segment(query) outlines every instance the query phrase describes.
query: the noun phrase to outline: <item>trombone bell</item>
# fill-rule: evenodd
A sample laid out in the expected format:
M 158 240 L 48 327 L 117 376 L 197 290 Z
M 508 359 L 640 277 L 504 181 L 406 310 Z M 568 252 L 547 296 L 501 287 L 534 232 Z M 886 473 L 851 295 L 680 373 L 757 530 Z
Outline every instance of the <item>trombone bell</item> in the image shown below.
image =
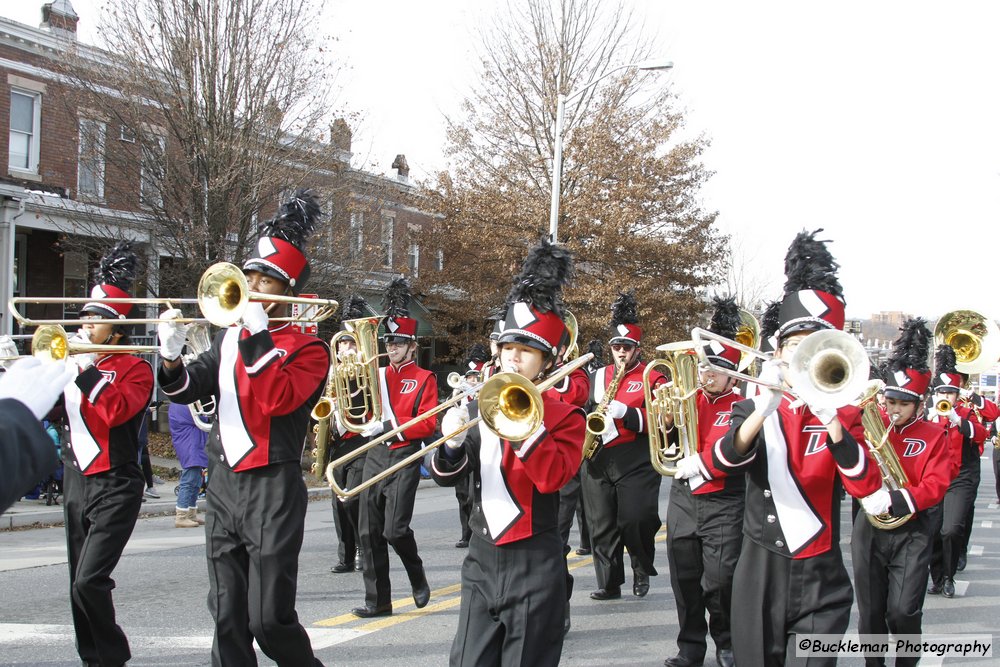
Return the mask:
M 515 373 L 500 373 L 490 378 L 481 388 L 478 397 L 480 413 L 485 424 L 502 438 L 511 441 L 523 441 L 541 426 L 543 411 L 540 392 L 532 382 Z
M 59 361 L 75 354 L 127 354 L 159 351 L 159 346 L 143 346 L 107 345 L 84 343 L 70 343 L 65 329 L 58 325 L 44 325 L 37 328 L 32 338 L 32 356 L 45 361 Z

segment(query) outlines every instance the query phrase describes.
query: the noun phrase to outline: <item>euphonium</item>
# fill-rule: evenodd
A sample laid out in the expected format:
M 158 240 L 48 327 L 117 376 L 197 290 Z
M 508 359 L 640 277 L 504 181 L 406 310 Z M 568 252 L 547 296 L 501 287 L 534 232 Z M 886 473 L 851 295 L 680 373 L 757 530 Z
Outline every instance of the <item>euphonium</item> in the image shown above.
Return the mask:
M 878 467 L 885 487 L 891 491 L 908 487 L 909 480 L 889 439 L 890 430 L 895 421 L 896 415 L 891 416 L 889 429 L 883 423 L 881 411 L 874 397 L 879 387 L 872 386 L 858 405 L 862 408 L 862 422 L 865 432 L 865 438 L 871 455 Z M 912 513 L 901 517 L 893 517 L 888 514 L 875 516 L 867 515 L 869 522 L 878 529 L 887 530 L 894 529 L 904 524 L 912 518 Z
M 211 347 L 211 338 L 209 332 L 209 325 L 205 323 L 196 323 L 189 326 L 187 330 L 187 344 L 188 354 L 182 356 L 182 360 L 185 365 L 192 362 Z M 196 427 L 205 432 L 211 431 L 217 407 L 215 396 L 210 396 L 188 404 L 189 409 Z M 209 417 L 210 421 L 206 422 L 200 417 Z
M 327 396 L 336 398 L 335 404 L 338 418 L 345 429 L 357 433 L 361 433 L 381 420 L 382 413 L 380 381 L 378 367 L 377 333 L 382 317 L 367 317 L 343 321 L 344 329 L 333 336 L 330 343 L 332 354 L 331 374 L 332 392 L 328 392 Z M 357 352 L 349 352 L 340 357 L 337 353 L 337 346 L 340 338 L 352 337 L 357 345 Z M 335 408 L 331 404 L 326 410 L 331 411 Z
M 656 351 L 664 356 L 649 363 L 644 371 L 643 382 L 646 408 L 649 427 L 648 432 L 652 467 L 662 476 L 674 476 L 677 471 L 675 463 L 683 457 L 696 454 L 698 449 L 697 401 L 698 377 L 698 359 L 694 352 L 694 344 L 691 340 L 658 346 Z M 670 429 L 665 428 L 663 418 L 667 415 L 672 415 L 673 427 L 678 429 L 679 447 L 671 447 L 667 440 Z M 660 367 L 667 369 L 672 382 L 652 387 L 652 373 Z
M 584 460 L 589 460 L 593 458 L 603 445 L 602 435 L 607 429 L 607 418 L 606 414 L 610 401 L 613 400 L 625 372 L 625 364 L 617 365 L 614 377 L 607 387 L 601 400 L 594 410 L 586 416 L 586 434 L 583 446 L 582 455 Z
M 973 310 L 954 310 L 942 316 L 935 325 L 934 336 L 936 344 L 945 343 L 954 349 L 956 358 L 956 369 L 960 372 L 972 375 L 984 371 L 996 363 L 1000 354 L 1000 329 L 993 320 Z

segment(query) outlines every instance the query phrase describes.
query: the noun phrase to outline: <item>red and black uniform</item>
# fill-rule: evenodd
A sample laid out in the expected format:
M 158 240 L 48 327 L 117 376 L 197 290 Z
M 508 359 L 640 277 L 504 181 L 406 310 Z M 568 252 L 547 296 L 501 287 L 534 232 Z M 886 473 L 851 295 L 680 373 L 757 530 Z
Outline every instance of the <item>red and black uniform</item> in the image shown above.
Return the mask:
M 954 409 L 961 418 L 959 425 L 952 425 L 945 417 L 937 416 L 930 421 L 945 427 L 956 444 L 961 437 L 961 463 L 957 474 L 951 481 L 942 503 L 940 532 L 934 540 L 931 562 L 931 577 L 935 586 L 942 586 L 944 579 L 953 579 L 957 570 L 958 558 L 961 554 L 970 506 L 974 503 L 981 477 L 980 460 L 987 434 L 986 430 L 969 406 L 956 405 Z
M 426 584 L 423 566 L 410 524 L 416 492 L 420 477 L 419 460 L 408 467 L 360 493 L 359 523 L 363 557 L 366 605 L 371 608 L 391 608 L 391 589 L 389 575 L 388 544 L 392 546 L 403 563 L 412 586 L 416 588 Z M 390 366 L 379 368 L 383 414 L 383 432 L 387 432 L 434 408 L 437 403 L 438 390 L 435 374 L 408 360 L 397 368 Z M 370 479 L 421 448 L 424 441 L 432 436 L 436 428 L 436 416 L 420 421 L 383 444 L 367 452 L 362 481 Z
M 657 574 L 654 564 L 654 538 L 661 525 L 658 513 L 658 493 L 661 477 L 651 466 L 648 439 L 648 424 L 643 386 L 643 373 L 647 364 L 639 361 L 626 371 L 613 398 L 628 407 L 622 419 L 609 419 L 610 430 L 602 435 L 603 447 L 586 463 L 582 474 L 583 498 L 590 531 L 598 588 L 615 592 L 624 582 L 623 549 L 627 546 L 634 572 L 638 575 L 653 576 Z M 612 381 L 617 367 L 610 365 L 598 369 L 592 376 L 591 402 L 598 405 L 604 397 L 606 388 Z M 666 381 L 660 374 L 653 382 Z
M 209 609 L 217 625 L 211 658 L 216 665 L 255 664 L 254 638 L 267 655 L 282 665 L 317 665 L 308 638 L 295 613 L 298 559 L 303 538 L 307 495 L 300 464 L 311 411 L 325 385 L 330 359 L 326 344 L 286 323 L 252 335 L 243 327 L 230 327 L 217 334 L 210 349 L 185 367 L 160 368 L 159 379 L 163 391 L 173 402 L 190 403 L 211 394 L 217 401 L 217 417 L 207 444 L 209 484 L 206 526 L 209 573 Z
M 796 633 L 844 634 L 849 624 L 853 590 L 839 549 L 840 495 L 837 478 L 853 497 L 866 497 L 881 487 L 880 475 L 859 443 L 864 436 L 858 408 L 847 407 L 837 411 L 845 432 L 840 442 L 830 442 L 826 427 L 804 406 L 793 407 L 792 396 L 785 394 L 777 410 L 766 419 L 744 455 L 736 452 L 735 436 L 755 407 L 751 400 L 737 402 L 733 407 L 729 432 L 713 446 L 713 466 L 732 474 L 747 473 L 747 487 L 743 532 L 744 540 L 734 577 L 739 583 L 733 590 L 731 621 L 734 654 L 737 664 L 768 665 L 784 664 L 785 656 L 795 655 Z M 836 664 L 836 659 L 813 659 L 819 664 Z
M 989 434 L 987 442 L 993 439 L 993 466 L 996 488 L 996 497 L 1000 503 L 1000 446 L 997 446 L 997 437 L 998 419 L 1000 419 L 1000 407 L 994 402 L 974 392 L 970 399 L 974 407 L 978 408 L 981 419 Z
M 740 553 L 746 484 L 742 473 L 731 476 L 714 464 L 713 445 L 728 433 L 733 404 L 744 399 L 731 389 L 718 395 L 699 390 L 697 396 L 698 452 L 701 476 L 672 482 L 666 519 L 667 529 L 667 553 L 671 584 L 676 601 L 679 623 L 677 641 L 679 654 L 693 663 L 702 663 L 707 649 L 706 633 L 710 631 L 718 651 L 731 649 L 730 614 L 734 570 Z
M 70 573 L 71 605 L 79 655 L 85 663 L 122 664 L 131 658 L 127 637 L 116 623 L 112 595 L 115 584 L 111 576 L 131 535 L 140 509 L 145 482 L 138 463 L 139 449 L 138 434 L 153 392 L 153 376 L 150 364 L 134 355 L 107 355 L 80 373 L 64 392 L 64 404 L 71 435 L 62 448 L 64 467 L 64 512 Z
M 559 490 L 577 472 L 585 431 L 583 410 L 556 399 L 549 392 L 543 393 L 544 425 L 520 444 L 501 439 L 482 423 L 468 431 L 460 448 L 451 452 L 446 445 L 436 450 L 431 472 L 439 485 L 452 486 L 468 475 L 472 475 L 475 499 L 470 524 L 474 533 L 462 570 L 462 601 L 458 628 L 451 652 L 451 665 L 511 664 L 558 665 L 561 653 L 566 595 L 564 574 L 566 567 L 558 528 Z M 478 401 L 470 404 L 470 418 L 478 415 Z
M 969 407 L 973 416 L 978 419 L 987 432 L 985 442 L 989 443 L 995 432 L 995 422 L 1000 415 L 1000 408 L 992 401 L 976 393 L 972 393 L 968 398 L 960 399 L 959 405 Z M 969 507 L 965 520 L 962 538 L 958 552 L 964 556 L 968 553 L 968 547 L 974 523 L 975 505 L 975 496 Z M 994 471 L 996 475 L 997 457 L 994 453 Z M 1000 489 L 1000 478 L 996 482 Z
M 913 515 L 907 522 L 891 530 L 883 530 L 872 526 L 865 511 L 859 512 L 854 523 L 851 545 L 859 618 L 858 633 L 884 635 L 890 632 L 895 636 L 921 633 L 922 608 L 926 591 L 925 573 L 930 562 L 934 523 L 928 511 L 941 502 L 950 480 L 949 446 L 945 429 L 935 424 L 918 419 L 901 426 L 890 427 L 888 439 L 906 474 L 909 484 L 903 489 L 891 490 L 892 505 L 889 513 L 894 517 Z M 895 665 L 915 665 L 919 659 L 897 657 Z M 868 663 L 873 665 L 884 664 L 880 657 L 868 657 Z M 888 417 L 882 420 L 888 426 Z
M 338 540 L 338 565 L 353 566 L 360 570 L 361 562 L 357 558 L 357 553 L 360 548 L 360 504 L 358 495 L 343 500 L 333 495 L 332 501 L 335 529 Z M 364 446 L 369 439 L 358 433 L 344 429 L 335 412 L 331 433 L 332 445 L 329 451 L 330 462 L 347 455 Z M 353 488 L 360 484 L 367 455 L 363 454 L 354 458 L 333 472 L 339 486 L 343 489 Z M 361 395 L 355 394 L 354 398 L 358 399 Z M 320 464 L 326 466 L 328 461 Z
M 586 527 L 585 511 L 580 500 L 582 466 L 559 492 L 560 499 L 559 528 L 564 544 L 564 550 L 569 553 L 569 538 L 574 516 L 578 517 L 581 547 L 590 547 L 589 532 Z M 582 367 L 572 372 L 558 384 L 545 392 L 550 397 L 581 408 L 587 403 L 590 393 L 590 377 Z

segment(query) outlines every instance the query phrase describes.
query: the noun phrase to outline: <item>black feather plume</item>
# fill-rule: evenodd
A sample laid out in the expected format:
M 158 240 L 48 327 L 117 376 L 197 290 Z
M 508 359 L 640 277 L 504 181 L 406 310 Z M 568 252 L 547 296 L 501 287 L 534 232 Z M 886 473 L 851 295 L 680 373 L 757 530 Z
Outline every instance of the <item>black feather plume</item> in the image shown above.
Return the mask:
M 709 329 L 712 332 L 730 339 L 734 339 L 741 323 L 739 313 L 740 309 L 733 297 L 729 296 L 725 297 L 717 297 L 713 300 L 714 310 Z
M 367 313 L 367 303 L 365 299 L 358 295 L 351 295 L 343 304 L 341 316 L 343 320 L 351 320 L 364 317 Z
M 779 318 L 780 314 L 781 301 L 777 300 L 769 303 L 765 309 L 760 320 L 761 334 L 761 339 L 767 339 L 774 335 L 780 324 Z
M 869 380 L 880 380 L 886 383 L 889 372 L 888 362 L 883 362 L 882 364 L 870 363 L 869 370 Z
M 109 252 L 102 257 L 95 275 L 98 284 L 107 284 L 115 286 L 124 291 L 129 292 L 135 279 L 138 259 L 132 248 L 132 243 L 128 241 L 119 241 Z
M 800 232 L 793 241 L 785 257 L 785 268 L 786 282 L 784 288 L 786 294 L 802 290 L 819 290 L 842 298 L 843 292 L 836 273 L 839 266 L 826 246 L 828 241 L 816 240 L 816 236 L 823 229 L 818 229 L 812 232 Z
M 312 189 L 298 189 L 291 198 L 282 204 L 276 217 L 272 220 L 265 222 L 261 227 L 261 236 L 266 236 L 283 239 L 301 251 L 305 250 L 306 241 L 313 231 L 321 213 L 318 195 Z
M 466 367 L 468 367 L 470 363 L 476 363 L 483 364 L 489 362 L 491 358 L 490 353 L 484 345 L 480 343 L 476 343 L 469 347 L 466 357 Z
M 926 322 L 921 318 L 908 319 L 900 329 L 901 333 L 894 343 L 888 362 L 888 371 L 892 373 L 908 368 L 921 372 L 928 372 L 928 360 L 931 346 L 932 334 L 926 326 Z M 952 360 L 955 354 L 952 350 Z
M 411 297 L 410 285 L 406 278 L 401 277 L 391 281 L 384 295 L 382 304 L 386 315 L 392 318 L 409 316 L 409 305 Z
M 507 297 L 507 303 L 526 302 L 544 312 L 553 312 L 561 318 L 564 314 L 564 307 L 561 294 L 562 288 L 573 278 L 573 262 L 571 253 L 564 247 L 553 244 L 548 238 L 544 238 L 530 250 Z
M 491 310 L 487 318 L 488 321 L 499 321 L 503 322 L 506 318 L 507 313 L 508 309 L 508 305 L 506 303 L 501 306 L 495 308 Z
M 592 361 L 587 365 L 592 371 L 605 366 L 605 353 L 603 343 L 600 339 L 592 339 L 587 345 L 587 353 L 591 353 L 594 355 Z
M 946 344 L 941 344 L 936 348 L 934 360 L 934 371 L 935 375 L 939 375 L 943 373 L 957 373 L 956 364 L 956 356 L 953 348 Z
M 634 289 L 627 292 L 620 292 L 618 296 L 611 306 L 612 315 L 610 324 L 612 328 L 622 324 L 638 324 L 638 305 L 635 296 Z

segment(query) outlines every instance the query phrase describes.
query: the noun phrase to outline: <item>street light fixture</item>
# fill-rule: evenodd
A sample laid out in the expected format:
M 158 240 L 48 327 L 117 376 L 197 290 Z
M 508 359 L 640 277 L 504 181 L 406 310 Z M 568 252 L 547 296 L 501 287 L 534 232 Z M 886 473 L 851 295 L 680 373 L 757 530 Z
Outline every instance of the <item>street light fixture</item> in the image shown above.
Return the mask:
M 673 61 L 657 60 L 649 60 L 641 62 L 618 66 L 610 70 L 600 77 L 588 83 L 571 95 L 559 93 L 557 97 L 557 104 L 555 134 L 555 144 L 553 160 L 550 214 L 550 238 L 553 243 L 557 243 L 558 219 L 561 183 L 563 136 L 565 107 L 566 103 L 576 98 L 612 74 L 623 69 L 635 68 L 644 71 L 660 71 L 672 69 Z

